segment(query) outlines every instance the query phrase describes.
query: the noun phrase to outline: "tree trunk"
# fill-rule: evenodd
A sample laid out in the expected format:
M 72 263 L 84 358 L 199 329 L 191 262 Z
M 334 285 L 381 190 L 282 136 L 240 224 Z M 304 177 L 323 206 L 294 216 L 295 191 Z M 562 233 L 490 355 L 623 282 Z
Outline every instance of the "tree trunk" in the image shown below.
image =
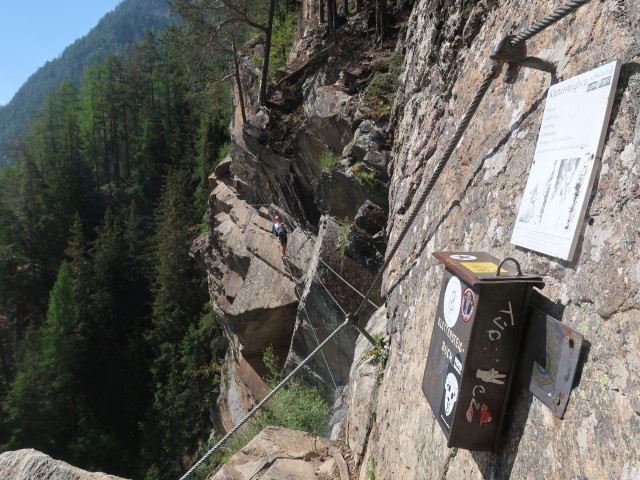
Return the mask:
M 382 48 L 386 32 L 387 22 L 386 8 L 387 6 L 387 0 L 376 0 L 375 6 L 376 28 L 376 33 L 379 40 L 379 46 Z
M 234 77 L 235 77 L 239 100 L 242 119 L 243 125 L 246 121 L 246 114 L 242 87 L 239 69 L 239 65 L 235 41 L 234 41 L 232 45 L 233 49 L 234 73 Z
M 324 23 L 325 21 L 325 1 L 327 0 L 319 0 L 319 19 L 320 23 Z
M 268 80 L 269 64 L 269 60 L 271 45 L 271 41 L 273 24 L 273 20 L 275 9 L 276 0 L 270 0 L 268 17 L 267 26 L 265 34 L 265 48 L 262 69 L 262 75 L 260 87 L 259 103 L 262 107 L 266 101 L 266 97 Z
M 344 15 L 346 18 L 349 14 L 349 0 L 343 0 L 343 7 Z
M 327 0 L 327 13 L 329 28 L 330 35 L 333 37 L 334 43 L 337 43 L 336 30 L 336 0 Z

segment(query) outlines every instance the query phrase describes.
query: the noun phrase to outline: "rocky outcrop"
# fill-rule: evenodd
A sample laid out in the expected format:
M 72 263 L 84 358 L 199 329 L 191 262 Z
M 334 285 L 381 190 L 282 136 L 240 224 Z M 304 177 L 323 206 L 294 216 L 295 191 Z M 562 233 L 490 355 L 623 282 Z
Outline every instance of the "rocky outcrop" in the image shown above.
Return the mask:
M 356 99 L 342 91 L 334 85 L 320 87 L 316 93 L 312 108 L 307 118 L 303 123 L 296 135 L 297 139 L 295 152 L 297 169 L 308 179 L 313 187 L 316 187 L 321 168 L 319 158 L 326 150 L 336 155 L 341 155 L 344 148 L 353 138 L 352 123 L 352 115 L 348 112 L 354 109 Z
M 227 356 L 227 375 L 223 387 L 224 394 L 220 396 L 220 423 L 224 429 L 229 429 L 252 407 L 256 400 L 268 390 L 261 378 L 267 373 L 262 360 L 263 350 L 270 345 L 282 358 L 286 355 L 295 323 L 298 300 L 295 291 L 298 272 L 309 260 L 310 235 L 291 221 L 288 248 L 292 258 L 287 260 L 282 257 L 278 240 L 270 233 L 273 219 L 266 208 L 252 205 L 241 198 L 237 190 L 215 176 L 212 180 L 215 186 L 210 199 L 210 213 L 213 221 L 211 234 L 200 238 L 193 244 L 193 254 L 207 272 L 211 301 L 220 315 L 230 346 Z M 223 170 L 222 179 L 228 178 L 228 172 Z
M 240 93 L 233 89 L 234 112 L 230 126 L 231 145 L 228 157 L 218 165 L 209 180 L 212 190 L 209 203 L 210 233 L 194 241 L 192 253 L 207 272 L 211 300 L 229 339 L 226 373 L 219 401 L 219 429 L 230 429 L 268 389 L 262 379 L 267 372 L 261 355 L 270 346 L 285 369 L 295 368 L 359 303 L 384 255 L 388 182 L 389 139 L 382 133 L 383 125 L 354 121 L 362 89 L 371 70 L 355 68 L 361 59 L 370 62 L 369 55 L 362 53 L 367 41 L 352 23 L 347 44 L 328 45 L 322 40 L 327 26 L 311 19 L 315 8 L 305 4 L 301 29 L 284 75 L 272 89 L 265 107 L 255 105 L 255 72 L 246 58 L 242 58 L 241 77 L 248 84 L 244 90 L 246 121 L 238 113 Z M 326 398 L 333 402 L 335 394 L 347 381 L 356 335 L 354 329 L 346 329 L 324 346 L 320 356 L 305 367 L 306 379 L 321 387 Z M 269 234 L 274 215 L 281 215 L 289 224 L 288 260 L 281 257 L 278 241 Z M 375 291 L 361 315 L 365 319 L 384 301 Z M 340 168 L 329 168 L 320 160 L 324 153 L 342 161 Z M 349 70 L 349 88 L 342 72 Z
M 88 472 L 72 466 L 64 462 L 52 459 L 50 456 L 32 449 L 26 449 L 22 450 L 12 451 L 0 453 L 0 477 L 4 480 L 32 480 L 36 479 L 59 480 L 124 480 L 122 478 L 102 473 L 96 473 Z
M 348 450 L 335 442 L 303 432 L 276 427 L 267 427 L 236 454 L 213 476 L 211 480 L 248 480 L 258 478 L 265 480 L 295 479 L 300 480 L 349 480 L 353 478 L 353 467 Z
M 388 342 L 387 328 L 389 323 L 386 308 L 381 308 L 370 318 L 365 327 L 368 333 L 380 339 L 380 345 L 372 346 L 370 342 L 362 336 L 358 338 L 354 351 L 354 360 L 351 366 L 348 386 L 345 391 L 347 416 L 342 425 L 343 430 L 337 430 L 334 434 L 337 438 L 344 437 L 351 448 L 355 464 L 360 465 L 367 448 L 370 434 L 376 415 L 376 403 L 378 390 L 382 380 L 388 353 L 386 346 Z
M 390 357 L 376 401 L 375 416 L 362 466 L 375 463 L 375 478 L 502 479 L 513 478 L 537 480 L 550 478 L 631 479 L 640 476 L 640 452 L 635 448 L 640 430 L 640 385 L 637 329 L 631 326 L 640 316 L 639 180 L 640 114 L 640 45 L 636 34 L 640 18 L 638 2 L 592 2 L 527 42 L 529 53 L 555 62 L 559 79 L 566 79 L 619 57 L 623 63 L 600 169 L 574 261 L 568 262 L 510 245 L 509 241 L 538 136 L 550 74 L 524 69 L 515 85 L 506 85 L 501 77 L 492 85 L 426 204 L 385 274 L 384 287 L 389 313 Z M 526 271 L 542 275 L 547 285 L 542 292 L 553 307 L 549 312 L 583 334 L 590 343 L 564 419 L 558 419 L 524 388 L 517 387 L 509 407 L 499 454 L 447 448 L 445 438 L 420 388 L 444 269 L 430 254 L 447 250 L 486 251 L 497 257 L 515 256 Z M 486 71 L 488 54 L 503 36 L 515 29 L 520 32 L 561 4 L 541 1 L 463 4 L 423 1 L 416 2 L 407 31 L 405 66 L 395 112 L 398 121 L 391 164 L 390 235 L 392 240 L 406 223 L 406 213 L 444 150 Z

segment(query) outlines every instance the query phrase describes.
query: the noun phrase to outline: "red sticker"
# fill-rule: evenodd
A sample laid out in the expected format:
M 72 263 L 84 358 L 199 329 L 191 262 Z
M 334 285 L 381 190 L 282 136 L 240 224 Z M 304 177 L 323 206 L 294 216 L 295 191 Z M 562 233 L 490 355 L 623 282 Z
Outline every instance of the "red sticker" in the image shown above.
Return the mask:
M 470 320 L 472 316 L 474 311 L 475 301 L 475 296 L 471 288 L 466 288 L 462 296 L 461 303 L 461 314 L 462 318 L 466 323 Z
M 480 424 L 484 423 L 488 423 L 492 421 L 492 418 L 490 413 L 488 410 L 488 406 L 485 404 L 483 404 L 480 413 Z

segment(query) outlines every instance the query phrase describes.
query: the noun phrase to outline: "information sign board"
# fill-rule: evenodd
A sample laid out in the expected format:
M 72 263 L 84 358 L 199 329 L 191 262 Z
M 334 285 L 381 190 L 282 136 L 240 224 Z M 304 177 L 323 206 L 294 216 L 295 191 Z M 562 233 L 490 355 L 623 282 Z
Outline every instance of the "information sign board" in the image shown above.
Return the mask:
M 599 163 L 620 69 L 620 61 L 616 60 L 549 87 L 546 104 L 532 166 L 520 205 L 511 243 L 536 251 L 567 260 L 572 259 L 580 232 L 584 215 Z

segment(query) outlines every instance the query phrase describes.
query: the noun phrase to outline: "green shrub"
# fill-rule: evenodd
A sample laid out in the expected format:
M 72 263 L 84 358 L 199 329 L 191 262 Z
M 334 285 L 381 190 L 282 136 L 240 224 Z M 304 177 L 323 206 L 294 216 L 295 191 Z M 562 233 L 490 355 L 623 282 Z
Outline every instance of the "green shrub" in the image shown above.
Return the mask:
M 321 155 L 319 159 L 321 169 L 323 170 L 332 168 L 340 162 L 341 158 L 340 156 L 336 155 L 330 150 L 326 149 Z
M 376 342 L 376 344 L 364 355 L 368 357 L 372 357 L 380 364 L 382 368 L 385 368 L 389 357 L 389 346 L 382 336 L 374 333 L 373 337 Z
M 366 169 L 366 168 L 362 162 L 359 162 L 351 168 L 359 183 L 362 186 L 370 192 L 372 192 L 376 190 L 378 186 L 378 182 L 375 176 L 375 172 Z
M 395 53 L 387 57 L 382 58 L 373 63 L 372 70 L 377 73 L 391 73 L 397 77 L 401 74 L 404 59 L 403 55 L 399 53 Z
M 331 410 L 330 406 L 321 396 L 317 388 L 306 386 L 297 380 L 293 379 L 274 395 L 267 404 L 216 452 L 207 461 L 208 469 L 199 469 L 204 472 L 211 472 L 216 466 L 226 462 L 267 426 L 277 426 L 304 431 L 314 434 L 324 434 L 327 426 Z M 277 359 L 272 348 L 268 347 L 263 354 L 263 361 L 269 372 L 265 381 L 273 388 L 283 377 L 277 366 Z M 221 437 L 212 440 L 206 450 L 215 444 Z
M 352 224 L 351 220 L 347 217 L 345 217 L 343 226 L 341 227 L 341 231 L 339 241 L 339 246 L 342 252 L 344 253 L 348 245 L 348 241 L 350 233 L 352 228 Z
M 278 392 L 271 400 L 263 415 L 268 425 L 279 426 L 292 429 L 304 431 L 315 434 L 324 434 L 330 414 L 330 407 L 320 394 L 317 388 L 305 386 L 296 380 L 292 380 L 290 384 Z
M 282 426 L 282 427 L 314 433 L 323 432 L 329 417 L 330 407 L 321 396 L 317 388 L 304 385 L 294 378 L 278 392 L 274 396 L 268 403 L 261 417 L 261 421 L 266 421 L 266 425 Z M 272 347 L 267 347 L 263 354 L 263 361 L 269 372 L 267 382 L 272 388 L 284 378 L 283 374 L 278 368 L 278 363 Z
M 364 97 L 363 103 L 370 110 L 363 118 L 369 118 L 377 122 L 386 121 L 389 119 L 399 84 L 398 79 L 401 72 L 402 65 L 404 58 L 401 54 L 395 54 L 379 60 L 372 65 L 372 69 L 374 73 L 373 77 L 370 82 Z
M 209 221 L 204 221 L 198 224 L 197 225 L 198 231 L 200 235 L 208 235 L 210 232 L 210 226 L 208 222 Z
M 380 385 L 384 375 L 384 370 L 389 358 L 389 345 L 381 335 L 372 335 L 376 343 L 364 356 L 373 357 L 378 366 L 375 373 L 375 377 L 376 385 Z

